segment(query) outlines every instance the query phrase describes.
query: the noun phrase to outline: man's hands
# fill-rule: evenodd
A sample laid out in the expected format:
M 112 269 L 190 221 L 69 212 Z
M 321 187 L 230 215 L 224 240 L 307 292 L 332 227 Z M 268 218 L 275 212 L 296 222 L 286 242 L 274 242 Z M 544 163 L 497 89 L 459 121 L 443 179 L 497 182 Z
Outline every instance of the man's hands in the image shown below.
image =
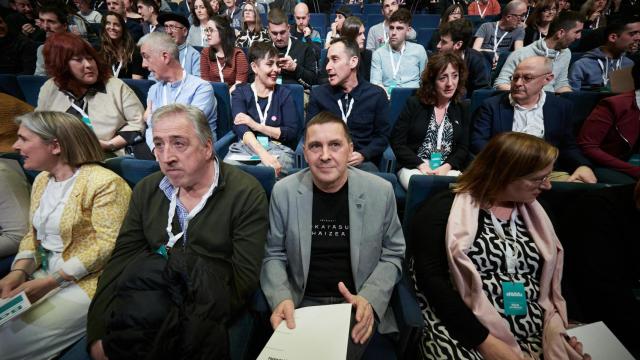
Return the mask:
M 597 178 L 593 172 L 589 167 L 585 166 L 579 166 L 567 180 L 569 182 L 577 182 L 588 183 L 592 184 L 597 182 Z
M 352 340 L 357 344 L 364 344 L 369 339 L 373 332 L 374 319 L 372 306 L 363 296 L 351 294 L 342 281 L 338 285 L 339 290 L 346 302 L 351 303 L 356 311 L 355 317 L 356 321 L 351 333 Z
M 281 58 L 279 58 L 277 62 L 281 69 L 286 71 L 293 72 L 296 70 L 297 66 L 297 62 L 288 55 Z
M 351 153 L 351 154 L 348 161 L 348 165 L 353 166 L 357 166 L 361 164 L 365 160 L 363 155 L 360 153 L 355 151 Z
M 97 340 L 91 345 L 90 350 L 90 354 L 92 359 L 95 360 L 108 360 L 108 358 L 104 352 L 104 350 L 102 344 L 102 340 Z
M 276 306 L 270 318 L 271 325 L 274 330 L 277 328 L 282 320 L 286 321 L 287 328 L 291 329 L 295 329 L 294 311 L 295 307 L 293 301 L 290 299 L 286 299 Z

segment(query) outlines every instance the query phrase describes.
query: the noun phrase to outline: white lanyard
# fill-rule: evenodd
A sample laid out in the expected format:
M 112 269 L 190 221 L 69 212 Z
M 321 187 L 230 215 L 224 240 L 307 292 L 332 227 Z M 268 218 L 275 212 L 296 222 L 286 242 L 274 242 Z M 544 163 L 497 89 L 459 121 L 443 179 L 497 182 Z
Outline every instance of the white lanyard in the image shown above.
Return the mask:
M 195 217 L 204 207 L 207 201 L 211 196 L 215 187 L 216 183 L 215 178 L 212 184 L 206 194 L 202 197 L 201 201 L 197 204 L 195 208 L 191 210 L 187 216 L 184 226 L 183 231 L 174 236 L 172 231 L 173 219 L 174 218 L 177 204 L 177 198 L 180 188 L 174 187 L 169 207 L 168 216 L 168 221 L 166 230 L 169 237 L 166 247 L 169 248 L 173 247 L 177 241 L 181 238 L 183 234 L 187 232 L 189 221 Z
M 71 107 L 75 109 L 83 118 L 85 118 L 89 119 L 89 117 L 86 112 L 87 104 L 86 98 L 84 99 L 83 100 L 83 106 L 82 108 L 76 105 L 73 100 L 74 99 L 70 98 L 71 102 Z
M 384 42 L 387 43 L 388 43 L 389 37 L 388 33 L 385 26 L 384 25 L 383 23 L 383 32 Z
M 254 83 L 252 83 L 251 86 L 252 91 L 253 91 L 256 108 L 260 121 L 261 124 L 264 125 L 266 124 L 267 115 L 272 101 L 273 90 L 269 91 L 268 99 L 267 104 L 263 112 L 258 102 L 258 97 L 256 88 Z
M 186 5 L 188 11 L 186 12 L 189 13 L 191 12 L 191 9 L 190 9 L 188 1 L 185 1 L 185 5 Z
M 113 65 L 112 66 L 112 70 L 114 77 L 116 77 L 117 78 L 121 69 L 123 65 L 123 61 L 119 61 L 117 68 Z
M 407 44 L 403 44 L 403 46 L 400 51 L 400 55 L 397 64 L 394 61 L 394 59 L 392 49 L 390 43 L 388 46 L 389 50 L 390 60 L 392 68 L 392 71 L 393 79 L 396 80 L 397 75 L 399 71 L 400 67 L 401 60 L 405 50 Z
M 509 33 L 508 31 L 503 34 L 499 40 L 498 40 L 497 36 L 499 27 L 499 21 L 496 22 L 496 27 L 494 33 L 494 43 L 493 50 L 494 54 L 497 53 L 497 48 L 498 50 L 499 45 L 507 34 Z
M 186 58 L 188 50 L 187 47 L 189 46 L 185 44 L 184 53 L 184 54 L 180 60 L 180 63 L 183 69 L 186 69 L 185 65 L 186 61 Z
M 183 78 L 181 79 L 181 83 L 177 91 L 173 101 L 174 103 L 176 102 L 181 91 L 185 84 L 186 77 L 187 73 L 183 68 Z M 169 83 L 166 83 L 163 87 L 163 105 L 167 105 L 169 104 L 168 100 L 167 91 L 167 86 L 169 86 Z
M 215 55 L 216 57 L 216 61 L 218 66 L 218 70 L 220 79 L 220 82 L 223 83 L 224 81 L 223 70 L 226 65 L 226 62 L 223 61 L 223 64 L 221 65 L 218 59 L 217 55 Z
M 150 30 L 150 33 L 154 32 L 155 28 L 156 30 L 156 25 L 154 25 L 150 24 L 149 26 Z
M 605 58 L 605 63 L 604 65 L 600 59 L 597 60 L 601 68 L 602 72 L 603 85 L 605 86 L 608 84 L 609 80 L 609 58 Z M 620 57 L 617 61 L 615 66 L 614 67 L 613 71 L 619 70 L 621 65 L 621 61 L 622 57 Z
M 550 50 L 547 46 L 545 41 L 543 39 L 542 44 L 543 48 L 544 47 L 545 52 L 545 56 L 546 58 L 550 58 Z M 551 60 L 554 62 L 557 60 L 560 54 L 560 51 L 556 50 L 556 52 L 553 59 Z
M 597 29 L 599 25 L 600 20 L 600 16 L 598 16 L 596 21 L 595 26 L 593 29 Z
M 505 252 L 507 269 L 508 273 L 512 274 L 516 274 L 517 256 L 517 248 L 515 253 L 514 249 L 509 245 L 505 234 L 500 223 L 498 221 L 494 214 L 490 211 L 491 220 L 496 233 L 500 239 L 504 242 L 505 246 Z M 517 208 L 514 208 L 512 212 L 510 220 L 510 224 L 511 234 L 513 239 L 513 243 L 515 243 L 517 236 L 516 217 L 517 219 Z
M 484 18 L 484 15 L 489 6 L 489 3 L 487 3 L 486 8 L 485 6 L 484 11 L 481 11 L 480 5 L 479 1 L 476 1 L 476 6 L 477 4 L 479 14 L 481 18 Z
M 204 24 L 200 26 L 201 36 L 201 46 L 204 47 L 205 47 L 205 42 L 206 36 Z
M 442 141 L 445 121 L 447 120 L 447 113 L 450 102 L 449 102 L 446 107 L 445 107 L 443 120 L 441 122 L 438 129 L 436 147 L 436 151 L 440 152 L 442 148 Z M 434 116 L 435 114 L 435 106 L 434 108 Z
M 292 45 L 292 41 L 291 38 L 289 38 L 288 43 L 287 49 L 284 55 L 284 57 L 287 57 L 289 55 L 289 51 L 290 51 Z
M 342 99 L 339 99 L 338 101 L 338 105 L 341 112 L 342 118 L 342 119 L 346 124 L 349 117 L 353 107 L 354 102 L 354 98 L 352 97 L 347 108 L 346 107 L 347 111 L 346 114 L 345 114 L 342 103 Z

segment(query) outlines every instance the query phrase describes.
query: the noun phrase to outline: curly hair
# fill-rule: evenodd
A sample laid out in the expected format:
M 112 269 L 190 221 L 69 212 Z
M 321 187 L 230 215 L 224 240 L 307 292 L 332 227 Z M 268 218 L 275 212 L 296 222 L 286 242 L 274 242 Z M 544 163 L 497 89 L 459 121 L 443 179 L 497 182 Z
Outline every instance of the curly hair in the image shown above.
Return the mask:
M 416 94 L 422 103 L 429 105 L 435 105 L 437 100 L 436 84 L 437 78 L 450 64 L 458 71 L 459 78 L 457 87 L 451 101 L 459 102 L 464 94 L 467 75 L 467 70 L 465 62 L 460 56 L 452 52 L 441 52 L 429 57 L 427 65 L 421 76 L 421 85 Z
M 97 82 L 105 84 L 112 75 L 111 70 L 98 53 L 89 43 L 73 33 L 64 32 L 50 35 L 44 45 L 43 51 L 46 72 L 53 78 L 56 85 L 62 90 L 68 91 L 76 95 L 80 95 L 80 91 L 83 86 L 80 83 L 73 75 L 69 67 L 69 61 L 75 56 L 89 57 L 93 58 L 96 62 L 98 70 L 98 77 Z
M 101 48 L 99 52 L 107 64 L 113 64 L 122 60 L 122 68 L 123 72 L 127 70 L 127 65 L 132 61 L 136 46 L 136 45 L 127 28 L 124 18 L 120 14 L 110 11 L 109 10 L 102 19 L 101 29 Z M 120 38 L 115 40 L 108 36 L 106 29 L 106 24 L 108 16 L 112 16 L 116 17 L 122 29 Z

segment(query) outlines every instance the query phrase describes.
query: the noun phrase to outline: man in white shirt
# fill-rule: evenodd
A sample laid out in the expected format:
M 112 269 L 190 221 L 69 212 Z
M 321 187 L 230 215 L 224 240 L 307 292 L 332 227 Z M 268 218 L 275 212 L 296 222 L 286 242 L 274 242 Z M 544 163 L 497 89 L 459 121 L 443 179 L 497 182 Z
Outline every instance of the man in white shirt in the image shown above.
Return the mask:
M 397 0 L 383 0 L 382 13 L 385 19 L 382 23 L 377 24 L 371 27 L 367 35 L 367 39 L 366 48 L 369 50 L 374 51 L 389 41 L 389 20 L 392 14 L 398 10 L 399 6 Z M 409 31 L 407 35 L 407 40 L 415 40 L 417 35 L 413 28 L 409 28 Z

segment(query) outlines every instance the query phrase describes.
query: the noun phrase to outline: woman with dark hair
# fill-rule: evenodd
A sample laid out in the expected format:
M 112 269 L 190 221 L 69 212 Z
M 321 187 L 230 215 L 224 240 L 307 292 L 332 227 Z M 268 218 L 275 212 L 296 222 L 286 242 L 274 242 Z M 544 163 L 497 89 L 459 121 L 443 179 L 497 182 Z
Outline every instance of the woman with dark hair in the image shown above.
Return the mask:
M 188 45 L 201 47 L 205 47 L 207 44 L 207 37 L 205 33 L 205 29 L 208 22 L 215 14 L 208 0 L 195 0 L 191 12 L 192 26 L 190 27 L 186 42 Z
M 137 23 L 141 23 L 143 21 L 142 17 L 137 11 L 137 3 L 136 1 L 128 0 L 121 0 L 126 12 L 126 14 L 127 22 L 132 21 Z
M 602 27 L 606 26 L 607 0 L 587 0 L 581 7 L 580 11 L 584 18 L 584 28 L 593 30 Z
M 207 23 L 205 31 L 207 36 L 209 47 L 203 49 L 201 55 L 201 76 L 204 80 L 216 82 L 223 82 L 229 85 L 231 93 L 235 88 L 235 84 L 244 83 L 248 80 L 248 65 L 246 56 L 240 48 L 234 47 L 235 38 L 234 31 L 229 25 L 228 21 L 225 17 L 215 16 Z
M 113 249 L 130 200 L 131 189 L 122 178 L 99 164 L 103 159 L 104 154 L 95 133 L 79 119 L 62 112 L 36 111 L 16 118 L 19 136 L 14 147 L 24 159 L 24 169 L 40 171 L 33 184 L 27 232 L 21 242 L 9 274 L 0 280 L 0 298 L 4 300 L 24 292 L 32 304 L 41 299 L 41 303 L 35 305 L 0 328 L 0 341 L 3 359 L 47 359 L 54 358 L 85 335 L 88 309 L 96 288 L 98 279 Z
M 124 18 L 120 14 L 110 11 L 102 18 L 101 45 L 100 54 L 107 64 L 111 66 L 113 76 L 120 78 L 145 79 L 148 75 L 148 71 L 142 67 L 142 58 L 138 49 L 127 28 Z
M 407 190 L 410 177 L 414 175 L 456 175 L 463 170 L 468 158 L 469 116 L 467 108 L 461 101 L 464 97 L 465 84 L 467 73 L 465 62 L 457 55 L 451 52 L 443 52 L 431 56 L 421 79 L 421 86 L 415 95 L 409 99 L 392 132 L 390 143 L 398 162 L 398 177 L 402 186 Z
M 463 18 L 465 14 L 464 8 L 462 4 L 458 3 L 450 6 L 442 13 L 440 20 L 439 25 Z M 426 49 L 433 52 L 437 52 L 437 45 L 440 40 L 440 34 L 437 28 L 433 33 L 429 43 Z
M 231 145 L 225 161 L 233 163 L 238 154 L 245 156 L 258 156 L 261 165 L 272 167 L 278 177 L 285 177 L 294 165 L 294 151 L 298 137 L 299 127 L 299 121 L 290 90 L 276 83 L 277 78 L 281 71 L 277 63 L 278 57 L 278 51 L 272 44 L 259 42 L 253 44 L 249 51 L 249 57 L 255 77 L 254 83 L 238 85 L 232 95 L 232 115 L 234 119 L 233 129 L 240 141 Z
M 61 111 L 71 114 L 84 121 L 96 134 L 104 151 L 116 155 L 124 155 L 123 147 L 134 143 L 144 129 L 144 123 L 142 117 L 144 109 L 140 101 L 133 91 L 122 81 L 112 76 L 112 69 L 102 59 L 93 47 L 79 37 L 69 33 L 51 34 L 44 46 L 45 65 L 47 73 L 52 76 L 40 89 L 37 110 Z
M 428 199 L 416 213 L 411 226 L 415 279 L 426 325 L 419 346 L 422 357 L 456 359 L 591 359 L 582 355 L 582 345 L 575 338 L 568 338 L 566 331 L 568 325 L 566 304 L 561 294 L 561 280 L 563 268 L 563 248 L 545 211 L 536 200 L 540 193 L 551 188 L 549 177 L 558 156 L 558 149 L 537 137 L 522 133 L 507 132 L 494 136 L 458 179 L 453 191 L 447 190 Z
M 539 39 L 547 37 L 549 26 L 559 13 L 558 10 L 558 6 L 556 0 L 540 0 L 536 5 L 531 15 L 527 18 L 526 22 L 525 35 L 523 45 L 526 46 Z
M 242 29 L 239 33 L 234 46 L 241 48 L 250 48 L 254 42 L 265 42 L 272 43 L 267 29 L 262 27 L 261 18 L 254 2 L 245 2 L 243 6 Z
M 368 81 L 370 80 L 372 53 L 372 51 L 365 48 L 366 44 L 365 37 L 365 28 L 361 19 L 356 16 L 351 16 L 346 18 L 342 25 L 341 36 L 345 38 L 348 38 L 357 43 L 360 50 L 360 61 L 358 67 L 358 75 Z M 326 69 L 322 70 L 326 73 Z

